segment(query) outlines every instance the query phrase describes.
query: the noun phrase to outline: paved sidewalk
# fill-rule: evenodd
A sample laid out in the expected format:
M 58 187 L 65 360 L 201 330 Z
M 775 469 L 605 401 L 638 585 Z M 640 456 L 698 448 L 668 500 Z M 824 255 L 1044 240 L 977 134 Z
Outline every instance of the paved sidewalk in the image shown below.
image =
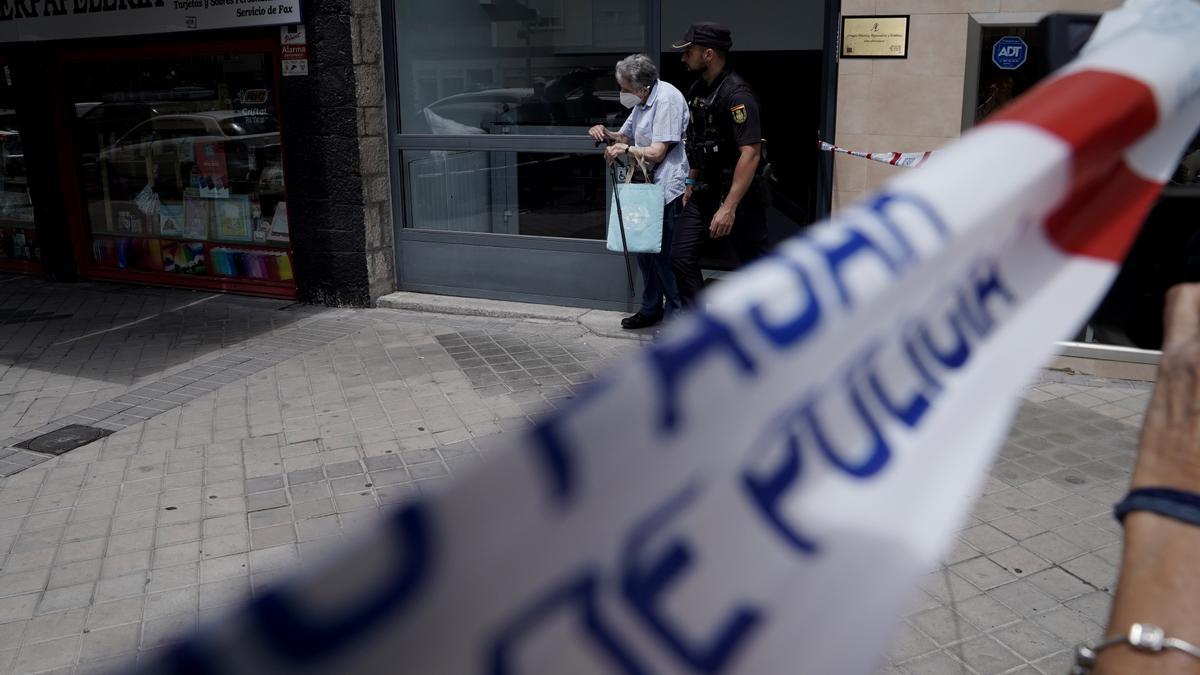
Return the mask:
M 145 399 L 108 417 L 113 435 L 0 478 L 0 673 L 97 672 L 137 662 L 333 546 L 387 505 L 444 481 L 486 452 L 489 438 L 526 427 L 529 416 L 563 401 L 604 362 L 637 347 L 637 341 L 597 335 L 578 322 L 464 317 L 391 310 L 333 310 L 222 296 L 184 307 L 208 295 L 101 285 L 66 286 L 0 276 L 0 436 L 19 437 L 78 418 L 130 395 Z M 1085 379 L 1047 372 L 1031 390 L 977 507 L 944 569 L 929 574 L 892 654 L 890 673 L 1064 673 L 1070 644 L 1100 634 L 1115 574 L 1120 534 L 1107 511 L 1124 487 L 1150 385 Z

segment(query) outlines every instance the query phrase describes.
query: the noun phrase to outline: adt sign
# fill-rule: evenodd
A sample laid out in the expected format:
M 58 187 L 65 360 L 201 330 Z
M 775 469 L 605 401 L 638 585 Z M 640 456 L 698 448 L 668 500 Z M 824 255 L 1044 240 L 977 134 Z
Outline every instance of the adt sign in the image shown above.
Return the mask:
M 1015 70 L 1021 67 L 1026 62 L 1028 55 L 1028 47 L 1022 38 L 1015 36 L 1005 36 L 995 43 L 992 50 L 992 61 L 999 68 L 1005 70 Z

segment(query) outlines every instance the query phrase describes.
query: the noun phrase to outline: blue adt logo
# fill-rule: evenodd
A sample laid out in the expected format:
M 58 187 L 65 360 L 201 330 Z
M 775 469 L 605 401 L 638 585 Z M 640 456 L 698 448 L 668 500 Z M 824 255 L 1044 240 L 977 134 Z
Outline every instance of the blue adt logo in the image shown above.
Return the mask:
M 1013 36 L 1005 36 L 995 43 L 992 50 L 992 61 L 999 68 L 1005 70 L 1016 70 L 1026 63 L 1028 55 L 1028 47 L 1021 37 Z

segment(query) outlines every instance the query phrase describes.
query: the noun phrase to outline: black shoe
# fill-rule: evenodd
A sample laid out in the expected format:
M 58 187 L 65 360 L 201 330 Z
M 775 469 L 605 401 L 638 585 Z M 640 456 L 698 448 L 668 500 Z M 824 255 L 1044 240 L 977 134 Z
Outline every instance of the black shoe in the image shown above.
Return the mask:
M 640 329 L 650 327 L 656 325 L 661 322 L 663 318 L 661 314 L 656 316 L 639 313 L 622 319 L 621 324 L 622 328 L 630 330 Z

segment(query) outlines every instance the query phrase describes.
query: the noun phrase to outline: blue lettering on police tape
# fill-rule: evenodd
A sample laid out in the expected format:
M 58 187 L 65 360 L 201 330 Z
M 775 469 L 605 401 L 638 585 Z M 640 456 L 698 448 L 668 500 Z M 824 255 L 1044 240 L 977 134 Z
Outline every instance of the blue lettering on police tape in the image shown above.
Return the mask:
M 532 450 L 540 456 L 539 466 L 546 472 L 551 488 L 551 495 L 558 503 L 566 500 L 573 488 L 576 475 L 574 463 L 574 459 L 570 456 L 568 446 L 562 435 L 562 425 L 570 419 L 576 411 L 584 407 L 609 386 L 610 380 L 598 379 L 593 381 L 556 413 L 545 417 L 536 424 L 531 431 L 530 438 Z
M 903 230 L 913 222 L 943 239 L 949 236 L 949 228 L 929 203 L 915 195 L 887 192 L 868 200 L 863 213 L 869 218 L 844 223 L 845 239 L 836 245 L 818 244 L 810 240 L 802 240 L 826 262 L 824 271 L 836 286 L 843 308 L 853 308 L 853 296 L 843 276 L 843 267 L 865 255 L 872 256 L 894 276 L 917 262 L 917 249 Z M 754 376 L 758 366 L 730 326 L 714 316 L 698 312 L 693 321 L 694 331 L 684 338 L 651 346 L 646 351 L 658 389 L 659 431 L 666 433 L 676 432 L 681 422 L 681 400 L 688 376 L 713 358 L 725 358 L 744 376 Z M 797 287 L 808 300 L 792 318 L 770 321 L 760 304 L 747 308 L 749 320 L 769 343 L 780 350 L 792 348 L 804 343 L 819 326 L 824 312 L 808 269 L 796 260 L 775 253 L 763 263 L 783 266 L 793 274 Z M 593 398 L 599 385 L 593 384 L 571 405 L 539 423 L 530 436 L 534 451 L 539 454 L 548 477 L 551 493 L 560 503 L 568 500 L 574 483 L 571 453 L 561 433 L 561 427 Z M 881 225 L 890 242 L 880 241 L 880 233 L 870 231 L 872 222 Z M 913 218 L 899 219 L 905 209 Z
M 994 261 L 978 264 L 973 272 L 975 301 L 972 314 L 978 317 L 977 331 L 982 335 L 986 335 L 991 332 L 995 324 L 995 319 L 988 310 L 989 304 L 1002 299 L 1006 305 L 1012 305 L 1017 301 L 1011 292 L 1002 282 L 997 265 Z
M 794 259 L 776 254 L 772 254 L 769 259 L 791 270 L 799 287 L 807 300 L 803 309 L 790 319 L 776 323 L 769 320 L 761 304 L 752 305 L 748 310 L 751 321 L 767 340 L 777 348 L 786 348 L 798 342 L 803 342 L 820 323 L 822 310 L 810 277 L 802 265 Z
M 319 611 L 302 606 L 294 594 L 293 586 L 285 586 L 270 592 L 250 606 L 250 613 L 266 643 L 273 647 L 277 655 L 292 662 L 322 658 L 344 649 L 351 642 L 368 639 L 370 629 L 377 629 L 389 617 L 402 610 L 412 601 L 424 584 L 431 571 L 431 528 L 424 504 L 413 502 L 392 515 L 383 534 L 392 551 L 403 560 L 403 566 L 388 567 L 380 583 L 364 588 L 359 597 L 347 599 L 350 604 L 331 614 L 327 607 Z
M 882 413 L 911 429 L 917 428 L 944 389 L 928 361 L 934 361 L 945 375 L 963 367 L 971 355 L 971 345 L 985 340 L 997 323 L 993 311 L 1001 307 L 989 307 L 990 300 L 1001 299 L 1013 306 L 1017 300 L 1000 277 L 997 264 L 991 261 L 973 267 L 969 282 L 975 295 L 960 295 L 946 314 L 930 319 L 947 323 L 959 341 L 950 356 L 932 343 L 932 323 L 910 322 L 902 331 L 898 349 L 909 369 L 910 387 L 907 402 L 897 403 L 885 386 L 879 364 L 880 347 L 873 346 L 849 361 L 850 365 L 834 383 L 821 386 L 805 400 L 782 413 L 753 446 L 749 454 L 753 463 L 782 447 L 784 460 L 766 477 L 752 466 L 742 468 L 741 483 L 748 499 L 781 540 L 800 553 L 810 556 L 818 551 L 820 545 L 784 516 L 783 502 L 802 478 L 803 452 L 808 448 L 844 475 L 859 480 L 870 478 L 884 469 L 892 457 L 891 445 L 877 416 Z M 823 419 L 831 404 L 849 405 L 866 448 L 850 448 L 834 442 L 826 431 Z M 962 325 L 987 329 L 966 334 Z M 965 314 L 975 314 L 979 324 L 964 319 Z M 855 462 L 845 459 L 849 456 L 866 458 Z
M 956 370 L 965 365 L 970 356 L 971 346 L 965 331 L 963 324 L 969 321 L 967 312 L 963 304 L 966 298 L 960 294 L 958 311 L 952 310 L 945 316 L 953 334 L 954 341 L 951 346 L 938 345 L 929 326 L 921 326 L 918 330 L 925 349 L 931 355 L 944 367 Z
M 799 555 L 818 555 L 822 546 L 797 525 L 786 503 L 803 477 L 806 453 L 820 459 L 846 477 L 864 481 L 882 472 L 893 458 L 893 432 L 883 419 L 895 419 L 910 430 L 918 428 L 945 389 L 942 380 L 969 362 L 973 349 L 997 327 L 997 315 L 1018 303 L 992 259 L 973 266 L 956 291 L 945 294 L 946 307 L 913 320 L 858 355 L 838 376 L 810 390 L 803 400 L 785 409 L 752 446 L 738 477 L 739 489 L 762 526 Z M 517 650 L 564 610 L 582 618 L 583 629 L 613 667 L 626 675 L 652 675 L 648 662 L 604 615 L 599 597 L 615 590 L 662 650 L 694 672 L 713 674 L 729 671 L 736 656 L 766 619 L 761 608 L 746 603 L 728 609 L 712 634 L 701 640 L 685 635 L 666 612 L 663 597 L 697 561 L 690 543 L 678 534 L 665 547 L 648 544 L 705 492 L 702 485 L 692 484 L 656 508 L 629 529 L 616 575 L 595 564 L 583 565 L 521 608 L 495 632 L 486 650 L 486 668 L 494 675 L 514 674 Z M 273 655 L 291 663 L 326 658 L 370 638 L 373 631 L 412 605 L 432 574 L 433 533 L 425 505 L 413 503 L 395 513 L 385 534 L 389 545 L 405 565 L 334 613 L 303 606 L 289 585 L 268 594 L 248 608 L 250 621 Z M 712 357 L 727 358 L 744 377 L 754 375 L 758 366 L 730 327 L 712 315 L 699 314 L 694 321 L 698 329 L 682 341 L 649 349 L 662 399 L 658 429 L 670 433 L 680 425 L 679 398 L 687 376 Z M 871 206 L 892 235 L 901 255 L 888 251 L 863 230 L 855 230 L 839 245 L 824 251 L 827 270 L 845 307 L 854 302 L 839 272 L 855 256 L 870 255 L 894 272 L 915 261 L 915 250 L 903 235 L 889 211 L 905 204 L 916 207 L 941 235 L 946 231 L 934 212 L 917 199 L 893 197 L 876 199 Z M 565 507 L 578 481 L 577 460 L 564 436 L 562 425 L 608 388 L 606 379 L 587 388 L 568 407 L 541 421 L 533 434 L 535 449 L 559 507 Z M 775 255 L 773 263 L 787 265 L 807 300 L 790 319 L 768 318 L 761 306 L 747 308 L 749 323 L 778 351 L 803 343 L 819 326 L 823 310 L 806 266 Z M 166 665 L 176 672 L 215 672 L 216 637 L 195 641 L 171 653 Z M 858 445 L 830 432 L 830 406 L 837 406 L 859 434 Z M 885 372 L 881 355 L 890 346 L 907 367 L 899 384 L 895 367 Z M 771 456 L 781 457 L 765 469 L 760 463 Z M 947 331 L 953 335 L 951 345 L 938 340 Z
M 625 675 L 652 675 L 649 671 L 601 616 L 597 598 L 600 592 L 600 572 L 590 567 L 574 573 L 568 581 L 554 588 L 522 610 L 516 618 L 506 623 L 491 641 L 486 650 L 486 671 L 493 675 L 513 675 L 518 672 L 513 664 L 516 647 L 561 610 L 572 610 L 582 615 L 584 628 L 604 656 Z
M 882 405 L 892 418 L 899 420 L 910 429 L 915 428 L 932 406 L 932 396 L 940 390 L 940 386 L 922 365 L 913 364 L 913 368 L 921 377 L 921 381 L 914 386 L 913 391 L 907 393 L 907 399 L 899 402 L 894 392 L 888 391 L 879 372 L 871 372 L 865 376 L 874 398 Z M 906 343 L 905 356 L 911 359 L 915 356 Z
M 645 560 L 652 539 L 667 530 L 671 522 L 698 498 L 702 491 L 700 484 L 692 483 L 654 509 L 632 528 L 624 543 L 619 574 L 620 596 L 670 654 L 693 672 L 714 674 L 722 672 L 760 624 L 763 614 L 760 609 L 745 605 L 733 608 L 714 634 L 706 639 L 696 640 L 685 635 L 674 625 L 663 608 L 663 598 L 670 588 L 694 563 L 694 555 L 687 541 L 680 537 L 673 539 L 665 550 Z M 581 617 L 586 638 L 604 657 L 608 663 L 626 675 L 650 675 L 651 671 L 629 643 L 603 614 L 598 597 L 611 582 L 598 567 L 588 566 L 569 575 L 567 579 L 524 607 L 494 635 L 486 649 L 487 671 L 494 675 L 515 675 L 521 670 L 515 665 L 522 644 L 564 611 Z
M 807 454 L 819 459 L 845 477 L 865 481 L 883 472 L 894 456 L 892 437 L 900 428 L 884 423 L 891 418 L 910 431 L 918 428 L 944 391 L 943 380 L 968 364 L 974 350 L 998 326 L 997 314 L 1015 306 L 1017 299 L 1002 279 L 996 261 L 986 260 L 969 268 L 966 278 L 944 296 L 944 306 L 911 319 L 853 358 L 838 376 L 810 390 L 803 400 L 786 408 L 756 441 L 738 478 L 741 491 L 762 524 L 787 546 L 804 557 L 818 555 L 822 546 L 791 517 L 787 504 L 803 477 Z M 641 520 L 627 537 L 620 586 L 624 600 L 646 625 L 659 646 L 695 672 L 723 673 L 763 619 L 761 609 L 748 605 L 732 608 L 715 633 L 699 643 L 681 633 L 663 611 L 661 597 L 695 562 L 688 542 L 677 538 L 646 564 L 638 564 L 650 536 L 700 497 L 701 488 L 692 485 Z M 587 634 L 612 665 L 628 675 L 647 673 L 646 660 L 603 618 L 597 594 L 606 591 L 605 572 L 593 564 L 568 576 L 566 581 L 528 604 L 498 631 L 488 651 L 492 674 L 514 673 L 515 650 L 564 609 L 580 614 Z M 671 343 L 651 345 L 646 354 L 659 395 L 657 426 L 660 433 L 675 433 L 682 423 L 681 400 L 688 377 L 712 359 L 723 359 L 745 378 L 755 375 L 759 366 L 729 324 L 703 312 L 693 319 L 693 332 Z M 948 237 L 948 230 L 930 206 L 915 198 L 885 194 L 868 205 L 884 228 L 884 239 L 863 220 L 852 225 L 838 244 L 808 247 L 817 253 L 844 309 L 855 304 L 842 270 L 855 259 L 871 259 L 896 276 L 918 261 L 917 248 L 900 227 L 899 209 L 911 208 L 936 236 Z M 769 316 L 761 304 L 747 308 L 747 320 L 773 349 L 782 351 L 804 343 L 820 326 L 826 307 L 821 304 L 808 265 L 778 254 L 763 262 L 789 269 L 802 300 L 788 317 Z M 576 459 L 563 433 L 563 425 L 594 399 L 600 385 L 539 425 L 532 436 L 550 480 L 552 496 L 565 507 L 577 482 Z M 892 350 L 889 370 L 883 367 L 884 348 Z M 851 421 L 832 434 L 834 414 L 839 422 Z
M 818 254 L 825 264 L 821 270 L 836 288 L 843 310 L 853 310 L 854 298 L 844 274 L 849 263 L 866 259 L 873 260 L 895 278 L 918 261 L 917 248 L 912 240 L 918 233 L 905 234 L 905 226 L 923 228 L 943 240 L 949 237 L 949 228 L 929 203 L 914 195 L 884 193 L 867 202 L 860 218 L 845 221 L 841 229 L 842 239 L 836 243 L 817 242 L 813 237 L 800 242 Z M 659 384 L 660 404 L 660 430 L 670 433 L 678 429 L 681 417 L 680 401 L 686 376 L 714 356 L 722 355 L 732 360 L 745 375 L 755 373 L 754 360 L 739 343 L 733 329 L 711 315 L 701 314 L 697 330 L 682 341 L 652 345 L 648 350 L 654 375 Z M 794 348 L 804 343 L 819 327 L 824 311 L 811 278 L 811 270 L 793 258 L 776 253 L 762 262 L 783 267 L 792 273 L 796 288 L 806 300 L 793 317 L 769 321 L 761 305 L 752 305 L 747 310 L 750 322 L 771 345 L 780 350 Z M 872 228 L 872 224 L 881 225 L 882 231 Z M 912 216 L 901 221 L 901 214 Z
M 898 276 L 903 268 L 877 239 L 866 232 L 851 224 L 843 228 L 844 240 L 834 245 L 828 245 L 824 243 L 810 242 L 823 257 L 831 279 L 835 283 L 842 306 L 847 309 L 854 308 L 854 301 L 847 284 L 844 271 L 850 262 L 858 262 L 864 254 L 871 254 L 893 277 Z
M 668 431 L 675 430 L 679 423 L 679 405 L 680 391 L 686 376 L 695 371 L 698 365 L 713 355 L 725 355 L 745 376 L 753 375 L 756 370 L 755 363 L 737 339 L 735 331 L 712 315 L 700 313 L 695 316 L 696 330 L 687 339 L 670 344 L 657 345 L 648 349 L 648 357 L 654 366 L 653 371 L 658 383 L 660 396 L 660 428 Z
M 784 437 L 784 456 L 782 462 L 768 472 L 756 472 L 751 468 L 744 468 L 741 475 L 742 487 L 747 493 L 753 506 L 758 509 L 772 529 L 789 545 L 803 554 L 810 555 L 817 552 L 817 545 L 811 538 L 801 533 L 786 521 L 783 515 L 783 499 L 801 475 L 802 461 L 800 450 L 800 440 L 792 434 Z
M 744 605 L 734 609 L 714 636 L 700 643 L 690 639 L 674 626 L 662 606 L 663 597 L 670 587 L 694 563 L 694 555 L 686 540 L 681 538 L 673 539 L 667 548 L 646 565 L 639 563 L 654 536 L 663 529 L 671 519 L 697 498 L 700 486 L 694 482 L 633 528 L 625 544 L 622 560 L 624 569 L 622 588 L 626 600 L 671 653 L 697 673 L 718 674 L 732 658 L 739 645 L 744 644 L 750 633 L 763 617 L 760 609 Z
M 880 472 L 892 456 L 891 448 L 879 424 L 865 402 L 863 394 L 852 380 L 853 374 L 848 372 L 845 384 L 855 418 L 868 435 L 866 458 L 858 463 L 845 458 L 861 453 L 849 453 L 832 441 L 826 432 L 816 410 L 816 402 L 804 407 L 801 411 L 801 415 L 811 434 L 818 451 L 834 466 L 850 477 L 861 479 L 869 478 Z
M 901 250 L 902 255 L 899 260 L 904 263 L 915 262 L 918 258 L 918 253 L 896 218 L 896 210 L 906 207 L 917 210 L 919 217 L 916 222 L 928 225 L 939 239 L 944 241 L 950 237 L 949 227 L 928 202 L 916 196 L 891 192 L 884 192 L 869 199 L 865 206 L 867 212 L 875 217 L 885 227 Z

